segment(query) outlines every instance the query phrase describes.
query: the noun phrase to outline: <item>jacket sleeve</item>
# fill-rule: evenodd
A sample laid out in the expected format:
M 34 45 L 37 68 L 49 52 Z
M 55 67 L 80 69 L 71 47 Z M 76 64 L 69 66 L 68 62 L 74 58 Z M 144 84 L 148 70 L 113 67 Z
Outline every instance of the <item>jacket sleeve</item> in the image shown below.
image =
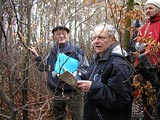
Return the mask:
M 106 83 L 98 82 L 93 82 L 93 83 L 90 90 L 88 94 L 89 97 L 93 103 L 100 107 L 106 107 L 106 109 L 120 109 L 131 104 L 132 98 L 132 80 L 129 79 L 130 76 L 131 78 L 132 71 L 131 66 L 130 66 L 127 64 L 112 63 L 110 71 L 110 77 L 104 81 L 108 81 Z
M 134 52 L 136 51 L 135 46 L 136 40 L 135 40 L 138 34 L 138 31 L 136 30 L 134 30 L 133 33 L 130 43 L 129 49 Z M 140 23 L 138 19 L 135 21 L 134 29 L 135 27 L 135 29 L 140 27 Z
M 37 69 L 41 72 L 47 71 L 49 69 L 47 63 L 47 55 L 44 60 L 42 56 L 39 56 L 35 58 L 37 67 L 39 68 Z

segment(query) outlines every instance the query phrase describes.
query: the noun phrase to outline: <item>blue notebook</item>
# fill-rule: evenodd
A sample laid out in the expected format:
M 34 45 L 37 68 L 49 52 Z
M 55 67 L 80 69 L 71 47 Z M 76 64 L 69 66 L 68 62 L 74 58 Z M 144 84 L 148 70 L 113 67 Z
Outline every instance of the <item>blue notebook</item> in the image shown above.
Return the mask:
M 59 53 L 57 59 L 54 70 L 56 73 L 61 74 L 65 72 L 66 71 L 70 72 L 71 73 L 77 70 L 78 68 L 78 62 L 79 64 L 78 60 L 66 55 L 63 53 Z

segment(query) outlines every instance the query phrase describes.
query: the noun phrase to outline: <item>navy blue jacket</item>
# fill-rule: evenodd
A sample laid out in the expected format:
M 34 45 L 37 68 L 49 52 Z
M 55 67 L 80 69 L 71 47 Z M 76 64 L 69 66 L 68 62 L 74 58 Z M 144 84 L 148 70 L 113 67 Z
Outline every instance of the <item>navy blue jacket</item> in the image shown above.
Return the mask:
M 95 56 L 87 71 L 87 74 L 83 75 L 83 79 L 88 80 L 86 79 L 93 81 L 90 91 L 86 94 L 85 98 L 84 113 L 84 120 L 129 120 L 131 117 L 132 96 L 132 75 L 133 71 L 131 65 L 126 62 L 125 58 L 127 54 L 124 50 L 122 53 L 120 46 L 116 44 L 110 48 L 108 49 L 103 57 L 104 58 L 99 58 L 97 54 Z
M 65 84 L 64 83 L 61 79 L 60 81 L 57 76 L 53 76 L 52 73 L 54 71 L 55 65 L 57 58 L 57 54 L 59 53 L 63 53 L 69 56 L 70 57 L 71 57 L 78 60 L 79 61 L 78 70 L 78 71 L 83 73 L 84 71 L 85 73 L 87 66 L 88 68 L 88 62 L 85 55 L 84 56 L 84 52 L 77 46 L 70 42 L 67 42 L 66 44 L 62 46 L 54 45 L 50 52 L 48 53 L 44 59 L 40 56 L 37 58 L 36 59 L 39 70 L 43 72 L 44 71 L 46 71 L 48 75 L 47 82 L 48 87 L 54 90 L 54 89 L 61 90 L 63 85 L 64 85 L 64 90 L 67 92 L 69 92 L 73 90 L 69 85 Z

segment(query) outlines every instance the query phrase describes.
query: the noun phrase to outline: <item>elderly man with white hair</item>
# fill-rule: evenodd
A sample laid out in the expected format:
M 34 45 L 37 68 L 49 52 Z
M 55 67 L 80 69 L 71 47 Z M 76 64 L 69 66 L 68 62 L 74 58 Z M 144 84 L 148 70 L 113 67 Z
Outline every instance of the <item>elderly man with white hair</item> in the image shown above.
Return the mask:
M 116 30 L 114 26 L 106 23 L 106 24 L 99 25 L 94 29 L 93 40 L 93 44 L 95 51 L 96 52 L 90 65 L 86 73 L 81 76 L 83 80 L 79 80 L 77 83 L 77 87 L 82 91 L 86 93 L 85 95 L 85 99 L 83 120 L 129 120 L 131 117 L 132 95 L 132 78 L 133 70 L 131 66 L 127 61 L 126 58 L 128 54 L 125 50 L 121 48 L 119 42 L 118 38 L 119 38 Z

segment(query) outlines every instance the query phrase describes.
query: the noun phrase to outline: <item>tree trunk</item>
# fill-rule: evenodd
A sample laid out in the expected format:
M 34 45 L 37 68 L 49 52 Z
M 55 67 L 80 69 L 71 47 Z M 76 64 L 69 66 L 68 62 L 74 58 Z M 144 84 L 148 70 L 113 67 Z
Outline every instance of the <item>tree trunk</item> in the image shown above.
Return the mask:
M 25 106 L 22 112 L 23 114 L 23 120 L 28 120 L 28 112 L 27 107 L 28 109 L 27 105 L 28 97 L 28 82 L 29 76 L 28 78 L 29 74 L 29 68 L 28 70 L 29 66 L 28 62 L 29 60 L 29 52 L 26 48 L 25 55 L 24 64 L 24 68 L 25 70 L 23 74 L 23 78 L 24 82 L 22 90 L 22 106 Z M 29 0 L 27 0 L 27 34 L 28 32 L 27 36 L 28 34 L 27 39 L 26 46 L 29 46 L 31 35 L 31 10 L 30 12 L 31 8 L 31 5 Z
M 128 49 L 129 48 L 130 38 L 130 33 L 129 29 L 131 26 L 131 19 L 127 18 L 126 23 L 127 21 L 127 25 L 126 25 L 123 39 L 123 44 L 122 42 L 123 48 Z M 132 10 L 133 10 L 134 4 L 134 0 L 128 0 L 127 9 L 126 13 L 127 12 L 128 12 Z

